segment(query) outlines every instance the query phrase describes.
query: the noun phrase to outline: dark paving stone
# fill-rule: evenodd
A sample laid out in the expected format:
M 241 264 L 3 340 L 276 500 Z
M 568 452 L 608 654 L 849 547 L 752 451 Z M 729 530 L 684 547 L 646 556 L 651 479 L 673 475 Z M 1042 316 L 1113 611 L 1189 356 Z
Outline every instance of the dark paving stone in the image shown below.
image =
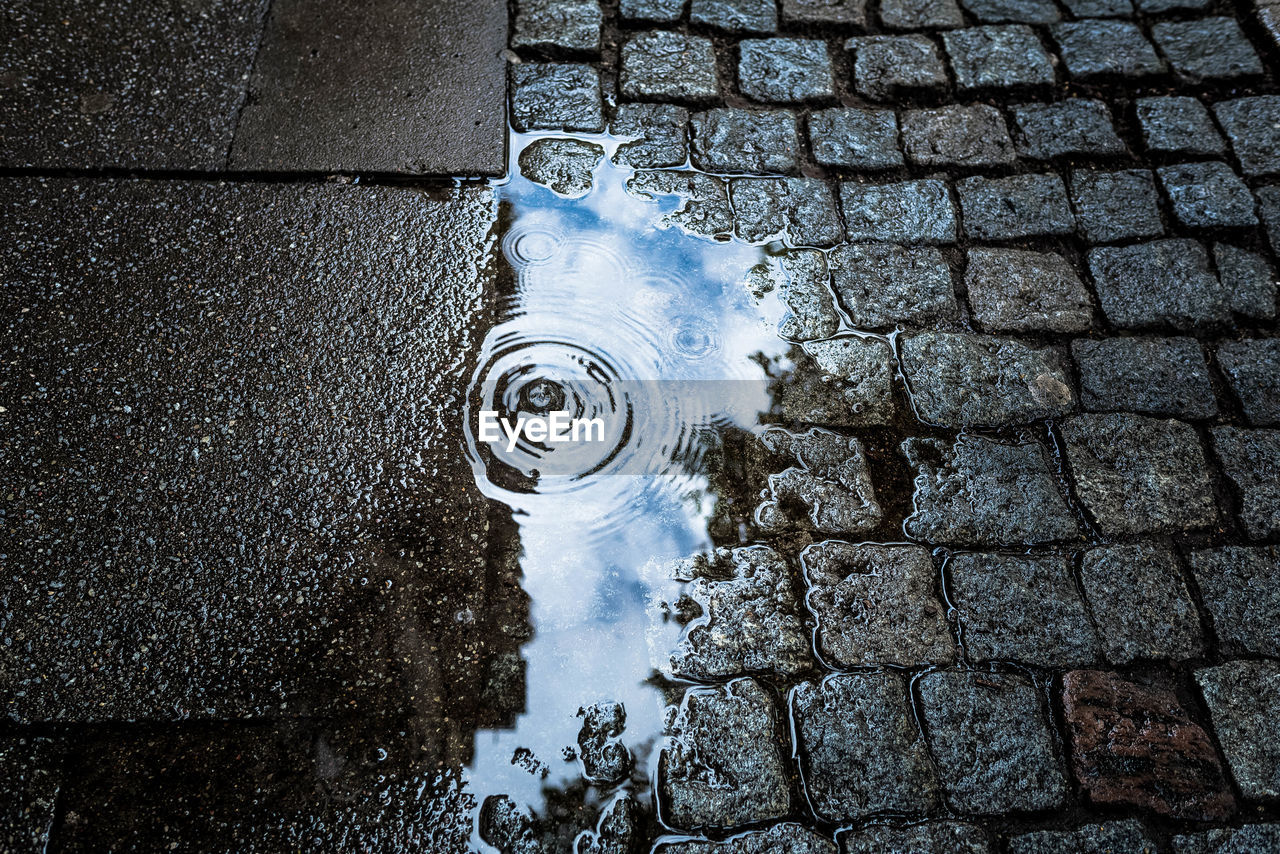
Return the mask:
M 954 663 L 957 654 L 939 597 L 939 579 L 928 551 L 919 546 L 858 544 L 829 540 L 806 547 L 801 558 L 809 591 L 805 601 L 817 620 L 817 645 L 825 661 L 841 669 L 882 665 L 907 666 Z
M 490 190 L 477 188 L 430 195 L 411 189 L 343 185 L 10 179 L 0 195 L 8 284 L 3 293 L 3 361 L 16 369 L 0 450 L 11 463 L 1 486 L 13 524 L 23 523 L 7 554 L 24 571 L 10 583 L 1 670 L 8 715 L 18 722 L 257 717 L 418 707 L 413 678 L 398 666 L 397 639 L 411 633 L 433 647 L 443 696 L 474 696 L 482 662 L 474 631 L 453 616 L 462 610 L 484 613 L 488 511 L 453 443 L 461 441 L 452 402 L 464 391 L 470 370 L 458 354 L 474 351 L 489 311 L 488 236 L 497 214 Z M 387 400 L 416 400 L 413 418 Z
M 1214 259 L 1226 298 L 1232 311 L 1250 318 L 1262 320 L 1273 320 L 1276 314 L 1277 277 L 1274 269 L 1266 259 L 1259 254 L 1222 243 L 1215 243 L 1214 248 Z
M 804 783 L 817 817 L 832 823 L 853 821 L 878 812 L 922 814 L 935 810 L 940 801 L 936 776 L 911 709 L 906 681 L 895 672 L 834 675 L 818 683 L 801 683 L 791 696 L 792 712 Z
M 594 832 L 586 831 L 583 839 L 575 840 L 576 846 L 574 854 L 631 854 L 640 848 L 645 838 L 646 815 L 638 800 L 630 794 L 625 793 L 617 796 L 603 811 Z
M 520 63 L 511 66 L 511 123 L 517 131 L 552 130 L 599 132 L 604 130 L 604 117 L 598 72 L 592 66 L 575 64 Z
M 1226 17 L 1210 17 L 1193 21 L 1179 22 L 1163 21 L 1152 24 L 1152 38 L 1177 74 L 1191 81 L 1210 79 L 1223 79 L 1262 74 L 1263 70 L 1261 61 L 1234 19 Z
M 695 166 L 706 171 L 728 173 L 791 173 L 796 172 L 800 145 L 795 114 L 783 110 L 756 111 L 737 108 L 722 108 L 694 114 L 691 121 L 692 135 L 692 159 Z
M 739 64 L 738 68 L 739 88 L 744 95 L 759 101 L 781 103 L 793 103 L 816 100 L 827 100 L 834 97 L 832 66 L 825 42 L 819 40 L 792 38 L 772 38 L 768 39 L 746 39 L 739 43 Z
M 1062 180 L 1057 174 L 1029 174 L 997 178 L 975 177 L 962 180 L 956 183 L 966 231 L 969 237 L 977 239 L 1002 240 L 1031 236 L 1069 234 L 1075 230 L 1076 225 Z
M 1181 835 L 1172 838 L 1173 850 L 1178 854 L 1252 854 L 1252 852 L 1265 852 L 1280 849 L 1280 823 L 1247 825 L 1238 829 L 1232 828 L 1215 829 L 1204 833 Z
M 1089 510 L 1100 530 L 1109 535 L 1178 531 L 1211 525 L 1218 519 L 1203 449 L 1193 428 L 1180 422 L 1119 413 L 1079 415 L 1064 422 L 1061 429 L 1078 499 Z
M 1259 210 L 1273 252 L 1280 253 L 1280 187 L 1264 187 L 1254 191 L 1259 203 Z
M 854 80 L 858 92 L 873 100 L 890 101 L 913 93 L 942 91 L 947 85 L 946 71 L 936 44 L 929 38 L 919 35 L 898 36 L 868 36 L 851 38 L 845 42 L 845 49 L 854 52 Z
M 867 0 L 782 0 L 782 20 L 788 24 L 816 24 L 855 26 L 864 27 L 867 19 Z
M 1226 150 L 1225 142 L 1215 127 L 1207 109 L 1198 99 L 1185 96 L 1142 97 L 1135 101 L 1135 112 L 1148 151 L 1198 155 L 1224 154 Z
M 1074 538 L 1079 529 L 1061 494 L 1050 459 L 1042 446 L 1031 441 L 1014 444 L 998 442 L 975 435 L 961 435 L 954 443 L 938 439 L 910 438 L 902 443 L 903 454 L 917 473 L 914 479 L 913 512 L 904 522 L 904 531 L 914 539 L 943 544 L 1043 543 Z
M 1232 149 L 1245 174 L 1253 176 L 1280 173 L 1280 134 L 1276 133 L 1276 128 L 1280 126 L 1280 96 L 1265 95 L 1218 102 L 1213 108 L 1220 124 L 1231 142 Z
M 1235 396 L 1241 403 L 1249 423 L 1255 426 L 1271 426 L 1280 424 L 1280 338 L 1225 341 L 1218 347 L 1217 360 Z
M 898 127 L 895 113 L 891 110 L 876 110 L 842 107 L 812 112 L 808 118 L 808 132 L 814 159 L 822 165 L 858 170 L 874 170 L 894 168 L 904 165 L 903 157 L 898 148 Z
M 778 394 L 784 418 L 790 422 L 833 426 L 866 426 L 890 424 L 894 419 L 896 410 L 891 363 L 894 355 L 887 342 L 872 338 L 844 336 L 818 341 L 808 341 L 803 346 L 803 355 L 793 372 L 782 378 Z
M 1130 0 L 1063 0 L 1063 4 L 1074 18 L 1121 17 L 1132 17 L 1134 9 Z
M 942 108 L 904 111 L 902 122 L 902 138 L 907 157 L 915 164 L 926 166 L 985 166 L 1012 163 L 1015 159 L 1013 144 L 1000 111 L 988 105 L 964 106 L 951 105 Z
M 704 827 L 731 828 L 786 816 L 792 807 L 778 710 L 768 692 L 752 679 L 738 679 L 720 687 L 688 690 L 668 730 L 671 737 L 662 751 L 656 786 L 664 821 L 677 828 L 695 830 Z
M 1225 323 L 1229 320 L 1226 298 L 1220 283 L 1209 269 L 1207 252 L 1199 242 L 1183 239 L 1166 239 L 1120 248 L 1095 248 L 1088 253 L 1088 262 L 1104 312 L 1111 323 L 1124 328 L 1169 327 L 1185 331 L 1203 324 Z
M 1152 46 L 1135 24 L 1125 21 L 1091 20 L 1082 22 L 1057 24 L 1051 30 L 1069 74 L 1074 79 L 1088 79 L 1102 77 L 1134 78 L 1159 74 L 1165 70 L 1164 63 L 1156 54 Z
M 882 0 L 879 7 L 880 18 L 886 28 L 899 30 L 940 29 L 954 28 L 964 26 L 964 17 L 955 0 Z
M 1081 581 L 1107 660 L 1118 666 L 1140 660 L 1182 660 L 1201 656 L 1205 647 L 1197 612 L 1172 552 L 1167 546 L 1155 544 L 1118 544 L 1092 549 L 1085 554 L 1081 566 Z
M 1161 167 L 1156 170 L 1162 185 L 1170 199 L 1175 217 L 1185 226 L 1196 228 L 1252 227 L 1258 224 L 1254 199 L 1248 188 L 1227 164 L 1219 162 L 1200 162 Z
M 665 23 L 678 22 L 689 0 L 620 0 L 620 14 L 625 19 Z
M 444 175 L 501 175 L 505 170 L 505 63 L 501 56 L 507 39 L 506 6 L 498 0 L 428 7 L 391 0 L 331 2 L 324 0 L 282 0 L 273 3 L 231 152 L 231 167 L 244 170 L 401 172 Z M 594 72 L 537 80 L 522 76 L 516 66 L 512 117 L 523 127 L 561 127 L 578 130 L 603 130 Z M 517 105 L 518 98 L 543 101 L 527 115 Z M 550 101 L 533 93 L 548 88 L 556 93 Z M 558 102 L 565 112 L 551 109 Z
M 615 117 L 609 126 L 609 134 L 619 137 L 633 137 L 633 141 L 620 145 L 613 158 L 614 163 L 640 168 L 658 168 L 684 165 L 688 158 L 687 138 L 689 121 L 689 111 L 682 107 L 666 104 L 622 104 L 617 109 Z
M 887 328 L 903 325 L 917 326 L 956 317 L 958 309 L 948 267 L 939 250 L 926 247 L 906 247 L 890 244 L 846 244 L 836 248 L 829 255 L 835 289 L 854 326 L 863 329 Z
M 1061 20 L 1061 15 L 1057 7 L 1049 0 L 962 0 L 964 7 L 980 22 L 985 24 L 996 23 L 1051 24 Z
M 984 830 L 980 826 L 951 821 L 939 821 L 896 828 L 882 825 L 872 825 L 863 830 L 849 832 L 841 836 L 842 850 L 845 854 L 990 854 L 994 851 Z
M 604 784 L 616 784 L 625 779 L 632 766 L 632 758 L 628 749 L 619 739 L 625 729 L 626 715 L 623 704 L 612 701 L 601 701 L 579 709 L 578 715 L 584 719 L 577 738 L 579 753 L 587 779 Z
M 778 333 L 784 340 L 805 341 L 828 338 L 838 330 L 840 320 L 830 288 L 830 277 L 825 254 L 809 248 L 790 251 L 754 269 L 747 275 L 763 277 L 768 285 L 766 290 L 776 287 L 787 312 L 779 324 Z
M 1274 727 L 1274 710 L 1280 707 L 1280 664 L 1260 661 L 1236 661 L 1196 671 L 1195 677 L 1210 712 L 1211 719 L 1232 774 L 1246 799 L 1259 801 L 1280 799 L 1280 739 Z M 1235 850 L 1267 850 L 1267 846 L 1252 848 L 1241 846 Z M 1274 841 L 1280 845 L 1280 832 L 1276 832 Z
M 1156 15 L 1171 11 L 1182 10 L 1198 11 L 1207 9 L 1211 4 L 1212 0 L 1133 0 L 1138 10 L 1148 15 Z
M 1138 821 L 1130 819 L 1088 824 L 1073 830 L 1042 830 L 1011 837 L 1007 843 L 1008 854 L 1078 854 L 1082 852 L 1114 852 L 1118 854 L 1150 854 L 1158 850 L 1157 845 Z
M 965 814 L 997 815 L 1015 811 L 1047 810 L 1063 805 L 1068 795 L 1067 784 L 1037 689 L 1028 678 L 1017 674 L 942 671 L 925 674 L 918 682 L 922 711 L 928 726 L 928 741 L 951 808 Z
M 624 97 L 639 100 L 671 100 L 699 102 L 719 97 L 719 82 L 713 45 L 709 39 L 664 31 L 640 33 L 623 43 L 621 56 L 620 89 Z
M 976 320 L 986 332 L 1079 332 L 1089 329 L 1092 316 L 1092 299 L 1068 260 L 1057 253 L 975 247 L 969 250 L 965 276 L 967 295 Z
M 1280 655 L 1280 554 L 1275 546 L 1250 547 L 1227 546 L 1191 552 L 1189 559 L 1215 632 L 1226 655 Z
M 924 243 L 953 243 L 956 239 L 956 223 L 955 212 L 945 183 L 935 178 L 888 184 L 869 184 L 842 182 L 840 186 L 841 205 L 844 215 L 847 238 L 851 241 L 877 241 L 913 244 Z
M 1099 655 L 1099 643 L 1073 579 L 1069 563 L 1064 556 L 1026 556 L 969 553 L 954 556 L 949 563 L 949 598 L 957 612 L 966 658 L 975 662 L 1012 661 L 1043 667 L 1068 667 L 1095 662 Z
M 1077 220 L 1084 235 L 1091 243 L 1110 242 L 1163 235 L 1164 230 L 1159 211 L 1159 200 L 1152 172 L 1145 170 L 1127 170 L 1115 172 L 1098 172 L 1087 170 L 1077 170 L 1071 173 L 1071 192 Z
M 1218 413 L 1205 359 L 1198 340 L 1188 337 L 1157 338 L 1125 337 L 1096 340 L 1079 339 L 1071 343 L 1072 354 L 1079 368 L 1083 406 L 1092 411 L 1130 411 L 1153 415 L 1195 419 L 1209 418 Z
M 9 4 L 3 14 L 5 37 L 0 43 L 0 68 L 4 68 L 4 94 L 0 101 L 0 167 L 92 169 L 96 168 L 218 170 L 224 169 L 266 12 L 266 3 L 231 0 L 201 0 L 176 7 L 162 0 L 117 0 L 87 5 L 69 0 L 48 0 L 44 2 Z M 501 172 L 501 100 L 496 100 L 497 164 Z M 494 22 L 505 30 L 505 18 L 499 11 Z M 478 75 L 477 88 L 483 90 L 483 75 Z
M 654 850 L 654 854 L 773 854 L 837 854 L 838 849 L 834 842 L 798 824 L 783 822 L 762 830 L 749 831 L 720 842 L 689 840 L 659 843 Z
M 1247 430 L 1225 426 L 1212 429 L 1213 445 L 1225 473 L 1235 487 L 1240 499 L 1239 516 L 1247 535 L 1253 539 L 1268 539 L 1280 534 L 1280 469 L 1280 430 Z
M 528 805 L 519 805 L 506 794 L 486 796 L 478 815 L 479 834 L 483 841 L 497 850 L 511 854 L 541 854 L 542 846 L 537 834 L 535 819 Z
M 598 0 L 518 0 L 510 45 L 516 48 L 553 49 L 596 53 L 600 48 L 600 30 L 603 18 Z
M 762 492 L 763 502 L 755 509 L 755 520 L 764 530 L 783 530 L 795 526 L 805 526 L 829 534 L 860 533 L 877 528 L 884 514 L 875 497 L 868 460 L 859 440 L 818 428 L 800 434 L 772 426 L 761 437 L 762 444 L 771 453 L 795 459 L 798 464 L 768 478 L 768 488 Z
M 54 742 L 43 738 L 23 738 L 10 736 L 0 739 L 0 768 L 4 782 L 0 787 L 0 849 L 11 852 L 43 852 L 48 850 L 55 821 L 55 808 L 60 789 L 59 759 Z
M 1015 134 L 1020 155 L 1039 160 L 1047 160 L 1071 155 L 1094 156 L 1122 156 L 1126 151 L 1125 145 L 1116 134 L 1106 105 L 1100 101 L 1076 98 L 1048 104 L 1023 104 L 1013 108 Z
M 558 194 L 570 198 L 579 198 L 589 193 L 593 185 L 592 171 L 604 157 L 605 150 L 597 144 L 569 139 L 542 138 L 532 142 L 522 150 L 518 158 L 518 164 L 521 174 L 530 181 L 547 187 Z
M 665 196 L 676 196 L 680 201 L 675 211 L 656 213 L 655 223 L 658 228 L 676 227 L 690 235 L 710 239 L 729 239 L 733 231 L 732 212 L 729 202 L 727 181 L 690 170 L 663 171 L 638 171 L 627 181 L 626 188 L 628 193 L 637 197 L 650 200 Z
M 949 427 L 1006 426 L 1057 417 L 1075 411 L 1077 404 L 1065 349 L 1052 347 L 1038 348 L 1014 339 L 964 333 L 926 332 L 901 341 L 902 365 L 917 416 L 925 422 Z
M 1078 669 L 1063 676 L 1063 708 L 1070 745 L 1072 771 L 1088 799 L 1097 806 L 1134 807 L 1168 817 L 1186 820 L 1223 820 L 1235 812 L 1235 801 L 1227 783 L 1223 766 L 1208 734 L 1169 689 L 1132 683 L 1113 673 Z
M 777 28 L 777 8 L 775 0 L 691 0 L 690 19 L 692 23 L 716 28 L 731 33 L 773 33 Z
M 763 242 L 776 237 L 785 237 L 790 244 L 802 246 L 829 246 L 841 241 L 842 231 L 832 184 L 809 178 L 735 178 L 730 181 L 730 197 L 734 212 L 735 230 L 739 237 L 750 242 Z
M 1023 25 L 977 27 L 943 32 L 943 40 L 955 75 L 957 87 L 962 90 L 1052 85 L 1055 81 L 1053 66 L 1039 39 L 1031 28 Z
M 800 607 L 788 567 L 779 554 L 765 545 L 717 552 L 676 563 L 675 580 L 690 583 L 686 595 L 699 606 L 703 618 L 689 627 L 669 656 L 668 667 L 672 678 L 706 681 L 763 673 L 792 675 L 812 665 L 809 638 L 799 614 Z

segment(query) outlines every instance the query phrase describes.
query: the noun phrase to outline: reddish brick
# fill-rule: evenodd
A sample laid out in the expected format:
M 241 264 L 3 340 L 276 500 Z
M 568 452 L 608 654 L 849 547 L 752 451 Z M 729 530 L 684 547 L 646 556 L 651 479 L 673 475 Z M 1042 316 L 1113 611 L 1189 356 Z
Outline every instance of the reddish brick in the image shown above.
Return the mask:
M 1172 691 L 1127 682 L 1117 674 L 1078 669 L 1063 676 L 1063 701 L 1070 741 L 1072 770 L 1084 791 L 1095 804 L 1131 805 L 1173 818 L 1193 820 L 1221 820 L 1235 812 L 1235 802 L 1227 784 L 1221 759 L 1204 729 L 1192 719 Z

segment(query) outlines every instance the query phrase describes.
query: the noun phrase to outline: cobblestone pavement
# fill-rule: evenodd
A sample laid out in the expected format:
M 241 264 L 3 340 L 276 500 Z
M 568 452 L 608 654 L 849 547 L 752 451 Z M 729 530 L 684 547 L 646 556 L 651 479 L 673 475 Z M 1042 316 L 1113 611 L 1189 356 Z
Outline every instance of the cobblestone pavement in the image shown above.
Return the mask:
M 154 102 L 134 60 L 98 57 L 101 93 L 65 76 L 84 24 L 29 3 L 5 10 L 16 38 L 0 53 L 4 343 L 5 493 L 0 678 L 9 723 L 0 735 L 0 847 L 9 850 L 462 850 L 481 841 L 503 852 L 718 854 L 875 852 L 1280 851 L 1280 338 L 1276 337 L 1280 190 L 1280 4 L 1205 0 L 526 0 L 514 4 L 505 53 L 509 124 L 530 139 L 510 167 L 568 199 L 588 196 L 607 142 L 634 198 L 678 200 L 656 214 L 691 239 L 768 245 L 745 285 L 786 307 L 778 330 L 795 368 L 777 379 L 768 430 L 726 436 L 711 472 L 713 551 L 670 568 L 687 595 L 657 605 L 683 631 L 653 680 L 671 703 L 651 766 L 624 745 L 627 710 L 607 701 L 582 709 L 580 786 L 547 793 L 538 811 L 498 794 L 477 805 L 459 776 L 478 728 L 511 726 L 525 699 L 520 647 L 530 636 L 509 512 L 476 494 L 444 406 L 460 395 L 496 298 L 489 229 L 499 212 L 488 188 L 400 185 L 405 175 L 491 175 L 501 122 L 488 110 L 443 141 L 421 142 L 433 106 L 396 107 L 403 76 L 430 73 L 403 34 L 423 22 L 411 3 L 346 4 L 322 26 L 312 2 L 277 0 L 272 9 L 208 2 L 177 34 L 131 14 L 104 31 L 121 44 L 164 43 L 167 101 Z M 290 78 L 294 55 L 329 59 L 312 31 L 355 33 L 313 76 Z M 405 276 L 450 285 L 424 301 L 398 299 Z M 53 45 L 39 87 L 27 73 L 35 43 Z M 479 47 L 459 74 L 493 77 Z M 366 187 L 329 171 L 398 178 Z M 370 96 L 349 79 L 368 62 Z

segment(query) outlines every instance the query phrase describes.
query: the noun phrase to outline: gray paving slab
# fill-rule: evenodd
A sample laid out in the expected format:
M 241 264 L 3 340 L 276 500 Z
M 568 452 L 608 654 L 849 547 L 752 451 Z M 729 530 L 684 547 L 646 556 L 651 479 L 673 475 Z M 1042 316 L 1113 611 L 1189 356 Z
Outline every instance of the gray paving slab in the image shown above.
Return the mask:
M 466 608 L 481 614 L 488 510 L 460 453 L 455 399 L 467 383 L 467 359 L 479 340 L 492 296 L 487 241 L 497 211 L 489 189 L 439 191 L 345 185 L 7 179 L 0 194 L 0 265 L 6 268 L 0 360 L 13 367 L 0 437 L 4 526 L 17 529 L 4 551 L 15 572 L 1 607 L 0 680 L 6 715 L 18 722 L 260 717 L 408 707 L 451 690 L 478 692 L 472 633 L 454 615 Z M 405 643 L 438 647 L 415 651 L 415 667 L 398 667 Z
M 106 0 L 97 4 L 70 0 L 18 0 L 0 8 L 0 156 L 0 166 L 63 169 L 219 170 L 224 168 L 266 12 L 267 0 L 197 0 L 176 4 L 161 0 Z
M 505 62 L 501 56 L 507 37 L 506 4 L 498 0 L 450 0 L 416 4 L 398 0 L 278 0 L 273 4 L 232 149 L 232 169 L 258 171 L 384 172 L 457 176 L 502 175 L 505 167 Z

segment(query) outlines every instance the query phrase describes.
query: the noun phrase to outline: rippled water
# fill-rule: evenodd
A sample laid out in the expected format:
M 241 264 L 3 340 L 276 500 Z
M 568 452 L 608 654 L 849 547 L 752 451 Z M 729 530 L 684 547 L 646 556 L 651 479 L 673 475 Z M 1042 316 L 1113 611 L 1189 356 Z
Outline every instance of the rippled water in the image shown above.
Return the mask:
M 766 256 L 762 247 L 699 238 L 654 223 L 680 204 L 674 197 L 652 202 L 629 195 L 623 187 L 632 170 L 613 166 L 607 155 L 595 170 L 594 190 L 581 199 L 567 200 L 515 173 L 499 190 L 510 216 L 501 247 L 516 283 L 485 343 L 467 412 L 471 461 L 483 491 L 513 508 L 521 532 L 523 587 L 530 597 L 535 638 L 521 649 L 528 666 L 526 708 L 513 729 L 477 732 L 469 787 L 480 799 L 501 792 L 541 813 L 545 788 L 562 789 L 581 779 L 580 763 L 564 759 L 563 749 L 576 746 L 579 706 L 612 699 L 626 704 L 627 728 L 623 739 L 637 760 L 631 789 L 644 790 L 661 730 L 662 695 L 653 684 L 652 650 L 663 656 L 675 645 L 679 628 L 653 628 L 647 609 L 651 598 L 670 596 L 662 562 L 707 549 L 711 498 L 700 461 L 718 426 L 753 428 L 769 402 L 758 354 L 774 357 L 786 346 L 776 335 L 776 310 L 762 308 L 743 285 L 744 274 Z M 522 441 L 513 448 L 476 440 L 478 412 L 540 414 L 556 408 L 605 421 L 605 441 L 559 444 Z M 535 136 L 515 135 L 512 160 Z M 528 749 L 535 761 L 512 764 L 517 749 Z M 595 136 L 611 155 L 616 142 Z

